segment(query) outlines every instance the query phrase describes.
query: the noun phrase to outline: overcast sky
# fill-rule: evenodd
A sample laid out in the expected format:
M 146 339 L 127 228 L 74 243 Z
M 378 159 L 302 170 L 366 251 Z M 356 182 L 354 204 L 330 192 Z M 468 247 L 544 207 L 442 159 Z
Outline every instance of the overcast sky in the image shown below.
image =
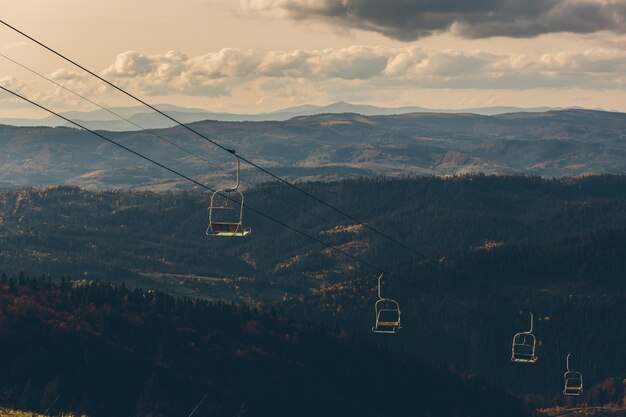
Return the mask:
M 261 113 L 299 104 L 327 104 L 338 101 L 388 106 L 413 105 L 432 108 L 455 108 L 509 105 L 524 107 L 549 106 L 600 108 L 626 111 L 626 0 L 183 0 L 2 0 L 2 19 L 55 48 L 108 79 L 144 97 L 147 101 L 239 113 Z M 0 52 L 107 106 L 136 104 L 104 88 L 102 84 L 7 29 L 0 26 Z M 58 110 L 89 110 L 94 108 L 0 57 L 0 83 Z M 45 117 L 41 113 L 0 94 L 0 117 Z

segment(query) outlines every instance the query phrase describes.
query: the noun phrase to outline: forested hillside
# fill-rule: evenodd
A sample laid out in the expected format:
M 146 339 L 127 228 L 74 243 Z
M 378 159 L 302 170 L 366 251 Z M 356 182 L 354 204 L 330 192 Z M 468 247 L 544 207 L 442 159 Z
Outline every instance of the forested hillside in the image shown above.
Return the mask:
M 327 183 L 303 183 L 304 188 L 427 255 L 429 260 L 405 250 L 283 186 L 269 183 L 246 192 L 246 201 L 254 207 L 394 274 L 385 277 L 383 293 L 401 302 L 404 329 L 397 337 L 381 338 L 371 334 L 376 271 L 331 252 L 319 245 L 247 211 L 244 218 L 253 231 L 248 239 L 218 239 L 205 237 L 207 195 L 193 192 L 90 192 L 73 188 L 7 190 L 0 193 L 2 270 L 10 274 L 49 274 L 77 279 L 103 279 L 167 291 L 171 294 L 266 305 L 277 302 L 289 316 L 353 338 L 369 340 L 401 355 L 416 355 L 437 366 L 479 375 L 495 385 L 525 396 L 533 405 L 546 406 L 562 403 L 562 380 L 567 352 L 585 377 L 586 390 L 579 402 L 593 405 L 621 402 L 626 371 L 626 325 L 622 319 L 626 314 L 626 176 L 598 176 L 554 180 L 517 176 L 473 176 L 452 178 L 366 179 Z M 531 308 L 537 317 L 535 330 L 540 342 L 538 364 L 529 366 L 510 364 L 510 346 L 513 333 L 528 328 L 527 316 L 519 313 Z
M 626 377 L 626 325 L 622 319 L 626 314 L 626 296 L 622 270 L 612 278 L 597 282 L 592 279 L 606 270 L 595 270 L 596 265 L 610 266 L 608 258 L 612 255 L 623 259 L 626 254 L 623 248 L 626 233 L 606 236 L 607 240 L 597 246 L 596 236 L 577 248 L 577 242 L 531 247 L 517 247 L 474 256 L 447 264 L 452 270 L 426 265 L 392 269 L 398 274 L 387 279 L 383 294 L 399 301 L 402 307 L 403 329 L 397 339 L 381 339 L 390 349 L 419 355 L 431 361 L 446 364 L 452 363 L 463 371 L 476 373 L 527 398 L 535 405 L 570 404 L 602 405 L 623 400 L 623 382 Z M 330 328 L 366 332 L 374 321 L 375 281 L 371 275 L 369 280 L 362 278 L 349 283 L 331 286 L 302 301 L 288 301 L 287 312 L 296 317 L 314 318 Z M 511 364 L 511 340 L 515 332 L 528 330 L 529 324 L 526 308 L 535 312 L 535 333 L 539 340 L 537 365 Z M 572 353 L 577 369 L 584 373 L 587 388 L 582 398 L 568 401 L 561 395 L 567 353 Z M 577 263 L 574 274 L 568 275 L 572 263 Z
M 164 417 L 186 416 L 204 396 L 197 415 L 236 416 L 243 412 L 255 416 L 413 416 L 417 414 L 444 417 L 528 416 L 519 401 L 478 381 L 464 381 L 450 373 L 424 366 L 411 355 L 392 355 L 343 333 L 333 336 L 307 324 L 294 322 L 275 310 L 264 313 L 245 307 L 187 299 L 176 299 L 161 293 L 127 289 L 106 284 L 64 282 L 56 284 L 46 280 L 8 280 L 3 276 L 0 283 L 0 404 L 34 410 L 45 408 L 58 396 L 56 409 L 77 411 L 93 417 L 145 416 Z
M 345 281 L 348 270 L 358 265 L 283 227 L 248 211 L 244 212 L 245 223 L 253 228 L 248 239 L 217 239 L 206 237 L 208 194 L 192 192 L 159 193 L 110 191 L 92 192 L 67 187 L 0 191 L 0 235 L 2 239 L 2 267 L 6 273 L 19 273 L 27 264 L 29 273 L 101 278 L 110 276 L 139 279 L 168 274 L 197 287 L 189 290 L 196 295 L 210 294 L 216 278 L 239 279 L 242 287 L 255 292 L 254 283 L 264 283 L 256 289 L 262 292 L 269 285 L 297 295 L 330 283 Z M 451 262 L 491 259 L 500 262 L 514 250 L 521 250 L 532 264 L 546 257 L 545 245 L 555 250 L 569 245 L 579 251 L 585 245 L 610 244 L 626 227 L 626 177 L 606 176 L 556 180 L 522 177 L 470 176 L 445 179 L 430 177 L 403 180 L 367 179 L 330 183 L 303 183 L 305 189 L 432 258 L 446 257 Z M 394 244 L 289 188 L 273 184 L 267 184 L 246 192 L 246 204 L 380 266 L 419 262 L 421 257 Z M 622 271 L 621 245 L 612 244 L 610 252 L 602 251 L 592 268 L 578 256 L 551 259 L 551 263 L 560 262 L 558 274 L 545 273 L 550 285 L 577 276 L 585 282 L 591 279 L 606 280 Z

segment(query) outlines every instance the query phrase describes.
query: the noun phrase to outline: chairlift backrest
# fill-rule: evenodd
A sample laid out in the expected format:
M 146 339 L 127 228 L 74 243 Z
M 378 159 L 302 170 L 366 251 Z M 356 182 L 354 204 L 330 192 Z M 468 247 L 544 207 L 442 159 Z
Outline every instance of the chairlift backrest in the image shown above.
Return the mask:
M 243 237 L 248 236 L 251 232 L 250 228 L 244 228 L 243 221 L 244 197 L 242 192 L 238 190 L 240 185 L 240 161 L 238 156 L 232 151 L 236 158 L 236 184 L 231 187 L 225 188 L 215 191 L 211 197 L 209 209 L 209 224 L 205 233 L 210 236 L 235 237 Z
M 529 312 L 530 316 L 530 326 L 529 331 L 517 333 L 513 337 L 511 361 L 519 363 L 535 363 L 538 359 L 536 355 L 536 338 L 533 333 L 534 323 L 534 317 L 532 312 Z

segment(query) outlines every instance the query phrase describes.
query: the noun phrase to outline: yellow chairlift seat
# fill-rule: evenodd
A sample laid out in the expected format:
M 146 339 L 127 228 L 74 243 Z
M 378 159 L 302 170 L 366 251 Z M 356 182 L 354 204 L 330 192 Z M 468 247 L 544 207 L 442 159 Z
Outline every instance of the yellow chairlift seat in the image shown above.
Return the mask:
M 397 334 L 401 328 L 400 311 L 398 304 L 396 301 L 389 299 L 379 299 L 376 304 L 376 319 L 375 324 L 372 328 L 372 332 L 376 333 L 391 334 Z M 393 317 L 393 320 L 386 319 L 382 317 Z M 391 308 L 384 308 L 380 306 L 388 306 L 391 305 Z
M 388 327 L 398 327 L 400 326 L 400 322 L 398 321 L 392 322 L 382 321 L 381 321 L 377 323 L 379 326 Z
M 574 377 L 566 378 L 565 380 L 564 395 L 572 395 L 577 396 L 582 394 L 583 389 L 581 376 L 576 376 Z
M 244 237 L 248 236 L 251 232 L 250 228 L 244 228 L 241 223 L 224 223 L 214 222 L 209 225 L 210 230 L 212 231 L 214 236 L 231 237 Z

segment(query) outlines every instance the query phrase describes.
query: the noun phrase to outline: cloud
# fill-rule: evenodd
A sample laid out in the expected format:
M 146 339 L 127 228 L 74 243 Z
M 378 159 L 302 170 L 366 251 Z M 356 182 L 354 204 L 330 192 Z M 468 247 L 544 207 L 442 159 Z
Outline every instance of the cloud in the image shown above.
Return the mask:
M 0 79 L 0 85 L 14 92 L 19 93 L 23 92 L 26 88 L 26 84 L 21 81 L 13 76 L 5 76 Z
M 5 109 L 30 107 L 31 105 L 5 91 L 0 90 L 0 108 Z M 14 92 L 22 95 L 26 94 L 27 87 L 25 83 L 13 76 L 0 77 L 0 86 L 4 87 Z
M 120 54 L 112 65 L 101 74 L 149 95 L 163 95 L 174 94 L 215 97 L 228 95 L 233 90 L 259 81 L 264 85 L 271 85 L 268 80 L 280 78 L 284 81 L 322 85 L 329 80 L 343 81 L 345 85 L 356 85 L 364 80 L 380 87 L 406 85 L 431 88 L 486 88 L 519 89 L 572 86 L 579 88 L 623 88 L 626 71 L 626 52 L 614 49 L 600 49 L 581 52 L 566 52 L 534 56 L 515 54 L 493 54 L 482 51 L 432 50 L 414 46 L 398 48 L 385 47 L 352 46 L 336 49 L 255 52 L 229 48 L 191 58 L 174 50 L 162 55 L 144 55 L 131 51 Z M 54 73 L 54 77 L 72 80 L 72 74 Z
M 257 67 L 258 60 L 253 53 L 241 51 L 231 48 L 225 48 L 220 51 L 191 58 L 178 51 L 170 51 L 162 55 L 146 55 L 133 51 L 128 51 L 118 55 L 114 63 L 101 72 L 102 76 L 116 79 L 126 85 L 136 85 L 141 91 L 150 95 L 164 95 L 172 93 L 187 95 L 197 95 L 220 96 L 228 94 L 230 80 L 244 77 Z
M 129 78 L 148 74 L 158 68 L 159 64 L 165 61 L 166 66 L 171 54 L 169 53 L 164 56 L 155 56 L 151 57 L 146 55 L 140 54 L 139 52 L 131 50 L 118 55 L 114 63 L 103 72 L 103 75 L 117 77 L 124 77 Z
M 62 81 L 86 81 L 88 78 L 86 74 L 80 74 L 76 72 L 64 68 L 55 71 L 49 75 L 49 78 L 57 82 Z
M 323 102 L 345 100 L 364 102 L 379 99 L 389 102 L 400 96 L 434 95 L 463 90 L 473 95 L 482 90 L 495 94 L 507 91 L 545 90 L 601 92 L 626 93 L 626 50 L 602 48 L 585 51 L 567 51 L 549 54 L 498 54 L 477 50 L 433 50 L 412 45 L 404 47 L 383 47 L 355 46 L 333 49 L 278 51 L 252 51 L 229 48 L 196 56 L 189 56 L 177 51 L 151 55 L 130 51 L 119 54 L 112 63 L 101 72 L 104 77 L 140 96 L 166 97 L 166 101 L 192 100 L 199 105 L 256 107 L 273 108 L 305 102 Z M 86 104 L 63 89 L 41 81 L 25 83 L 14 77 L 3 77 L 0 83 L 54 109 L 85 108 Z M 116 102 L 120 95 L 95 79 L 79 71 L 60 69 L 48 75 L 56 82 L 102 104 Z
M 532 37 L 543 34 L 560 32 L 589 33 L 608 31 L 620 34 L 626 33 L 626 3 L 622 0 L 345 0 L 241 0 L 242 9 L 249 13 L 260 13 L 301 20 L 321 20 L 338 26 L 376 32 L 397 40 L 410 41 L 437 33 L 448 32 L 467 38 L 482 38 L 495 36 L 518 37 Z
M 315 77 L 352 79 L 367 79 L 381 74 L 387 66 L 390 55 L 394 53 L 391 50 L 378 47 L 366 47 L 353 46 L 336 50 L 331 49 L 313 52 L 307 62 L 312 73 Z
M 606 74 L 623 72 L 626 67 L 624 59 L 624 54 L 610 50 L 601 49 L 582 52 L 562 52 L 555 54 L 545 54 L 540 57 L 539 62 L 544 70 L 550 70 L 562 73 Z

